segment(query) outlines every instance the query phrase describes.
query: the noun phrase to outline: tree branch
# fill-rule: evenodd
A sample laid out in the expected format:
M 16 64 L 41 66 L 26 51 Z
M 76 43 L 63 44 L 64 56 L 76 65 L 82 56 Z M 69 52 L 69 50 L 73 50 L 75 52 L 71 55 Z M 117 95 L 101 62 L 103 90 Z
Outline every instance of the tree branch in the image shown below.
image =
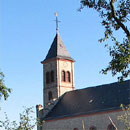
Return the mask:
M 123 23 L 116 17 L 116 15 L 113 3 L 114 3 L 113 0 L 111 0 L 110 3 L 112 14 L 112 15 L 114 19 L 117 23 L 118 24 L 119 24 L 122 29 L 123 29 L 126 34 L 129 40 L 130 34 L 130 33 L 128 29 L 127 30 L 127 26 L 126 28 Z

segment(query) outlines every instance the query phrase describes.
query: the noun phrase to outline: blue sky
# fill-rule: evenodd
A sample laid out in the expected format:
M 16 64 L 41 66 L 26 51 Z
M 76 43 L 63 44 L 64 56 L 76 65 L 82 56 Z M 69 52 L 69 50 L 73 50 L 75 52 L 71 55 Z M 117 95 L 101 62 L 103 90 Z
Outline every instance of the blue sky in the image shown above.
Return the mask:
M 0 69 L 4 72 L 5 76 L 5 82 L 6 86 L 12 89 L 10 96 L 7 101 L 2 100 L 0 104 L 2 109 L 0 112 L 0 119 L 4 118 L 3 112 L 7 112 L 11 120 L 18 120 L 18 115 L 23 109 L 23 105 L 28 107 L 33 106 L 35 111 L 35 105 L 43 103 L 43 68 L 40 62 L 44 59 L 55 36 L 56 32 L 55 19 L 54 12 L 59 12 L 59 17 L 58 17 L 61 22 L 59 24 L 59 32 L 62 39 L 65 45 L 71 56 L 76 60 L 75 65 L 75 85 L 76 89 L 114 82 L 117 81 L 116 77 L 113 78 L 110 73 L 107 75 L 103 75 L 98 72 L 109 64 L 110 58 L 106 48 L 104 48 L 104 44 L 98 43 L 98 39 L 104 36 L 103 35 L 104 28 L 100 24 L 101 21 L 97 14 L 94 10 L 85 8 L 81 12 L 77 11 L 80 6 L 80 0 L 15 0 L 0 0 Z

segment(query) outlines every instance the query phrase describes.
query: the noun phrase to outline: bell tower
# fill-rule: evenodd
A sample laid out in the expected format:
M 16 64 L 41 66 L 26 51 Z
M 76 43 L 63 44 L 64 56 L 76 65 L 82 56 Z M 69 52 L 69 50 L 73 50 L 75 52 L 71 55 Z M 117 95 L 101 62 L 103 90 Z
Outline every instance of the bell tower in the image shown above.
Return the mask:
M 59 35 L 58 30 L 54 39 L 46 57 L 41 63 L 43 64 L 43 74 L 44 80 L 43 78 L 44 84 L 43 89 L 44 107 L 48 106 L 50 102 L 55 100 L 59 98 L 59 97 L 65 93 L 65 92 L 74 90 L 74 61 L 69 54 L 66 48 Z

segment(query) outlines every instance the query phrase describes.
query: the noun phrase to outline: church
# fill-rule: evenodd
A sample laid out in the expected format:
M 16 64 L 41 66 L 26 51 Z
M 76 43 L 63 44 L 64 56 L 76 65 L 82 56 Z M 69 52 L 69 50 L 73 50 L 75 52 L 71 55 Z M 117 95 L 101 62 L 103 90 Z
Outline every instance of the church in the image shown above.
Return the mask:
M 130 80 L 125 81 L 120 83 L 118 82 L 91 87 L 77 90 L 75 89 L 74 74 L 74 64 L 75 60 L 71 57 L 64 44 L 58 32 L 57 31 L 51 46 L 44 60 L 41 62 L 43 66 L 43 79 L 44 83 L 43 88 L 43 105 L 36 105 L 37 117 L 42 122 L 42 126 L 37 127 L 38 130 L 116 130 L 118 127 L 118 130 L 123 130 L 125 125 L 118 120 L 117 121 L 117 117 L 123 113 L 120 107 L 121 104 L 128 105 L 130 102 Z

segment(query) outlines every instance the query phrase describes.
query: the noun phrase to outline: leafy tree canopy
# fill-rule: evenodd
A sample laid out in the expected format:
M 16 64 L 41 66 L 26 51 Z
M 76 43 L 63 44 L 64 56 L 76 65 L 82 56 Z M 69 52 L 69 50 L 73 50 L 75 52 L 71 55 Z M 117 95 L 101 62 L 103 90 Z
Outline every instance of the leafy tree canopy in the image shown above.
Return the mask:
M 111 71 L 112 72 L 112 76 L 114 76 L 118 74 L 120 74 L 121 75 L 117 78 L 120 80 L 122 80 L 127 77 L 130 76 L 130 0 L 89 0 L 81 0 L 81 6 L 80 10 L 85 7 L 91 8 L 95 10 L 99 13 L 99 15 L 102 20 L 102 26 L 106 27 L 105 28 L 104 37 L 99 40 L 99 42 L 103 42 L 107 40 L 107 39 L 111 39 L 115 45 L 111 46 L 108 44 L 106 44 L 109 50 L 111 58 L 112 58 L 110 62 L 109 63 L 108 67 L 107 67 L 104 69 L 102 69 L 102 73 L 106 75 L 108 71 Z M 119 32 L 121 29 L 124 33 L 125 34 L 123 38 L 122 39 L 122 41 L 118 40 L 119 37 L 121 37 L 123 36 L 116 36 L 114 32 Z
M 5 119 L 4 121 L 0 121 L 0 128 L 4 128 L 6 130 L 32 130 L 36 128 L 36 126 L 37 126 L 41 127 L 42 125 L 42 123 L 38 120 L 40 119 L 36 119 L 33 114 L 34 113 L 33 108 L 33 107 L 28 108 L 24 107 L 24 111 L 23 112 L 19 114 L 19 121 L 10 121 L 6 113 L 5 114 Z
M 11 89 L 6 87 L 4 84 L 4 75 L 1 71 L 0 74 L 0 100 L 3 96 L 5 101 L 8 97 L 9 95 L 10 92 L 11 94 Z

